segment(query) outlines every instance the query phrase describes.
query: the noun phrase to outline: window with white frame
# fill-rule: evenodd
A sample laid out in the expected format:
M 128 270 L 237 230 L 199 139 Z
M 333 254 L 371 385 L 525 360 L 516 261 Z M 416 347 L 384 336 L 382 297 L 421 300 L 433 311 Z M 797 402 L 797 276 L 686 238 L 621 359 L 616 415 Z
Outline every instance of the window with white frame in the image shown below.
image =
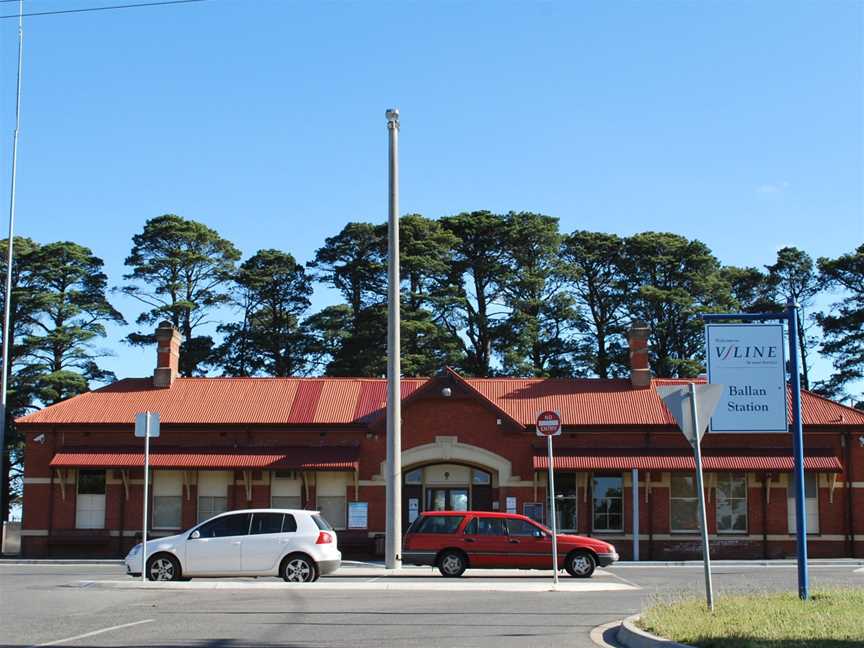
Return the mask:
M 747 533 L 747 479 L 746 474 L 726 473 L 719 473 L 717 477 L 716 490 L 716 520 L 718 533 Z
M 610 531 L 618 532 L 623 531 L 623 478 L 619 476 L 595 476 L 592 481 L 593 530 L 597 532 Z
M 77 474 L 76 521 L 76 529 L 103 529 L 105 525 L 106 475 L 105 470 L 80 469 Z
M 182 471 L 158 471 L 153 472 L 152 529 L 182 529 L 182 510 L 183 476 Z
M 271 475 L 271 505 L 273 508 L 294 509 L 298 509 L 302 508 L 302 479 L 300 473 L 296 471 L 273 471 Z
M 698 531 L 699 527 L 698 499 L 694 475 L 678 473 L 672 473 L 670 491 L 670 529 L 674 532 L 687 532 Z
M 807 522 L 807 534 L 819 534 L 818 474 L 812 473 L 805 473 L 805 506 Z M 788 476 L 787 501 L 788 525 L 789 533 L 796 533 L 795 497 L 795 477 L 793 473 Z
M 347 499 L 346 494 L 349 483 L 349 474 L 342 472 L 319 472 L 316 476 L 316 492 L 317 508 L 323 517 L 336 529 L 344 529 L 347 525 Z
M 198 477 L 197 520 L 201 522 L 228 510 L 228 503 L 227 492 L 228 486 L 232 479 L 232 473 L 224 471 L 200 471 Z

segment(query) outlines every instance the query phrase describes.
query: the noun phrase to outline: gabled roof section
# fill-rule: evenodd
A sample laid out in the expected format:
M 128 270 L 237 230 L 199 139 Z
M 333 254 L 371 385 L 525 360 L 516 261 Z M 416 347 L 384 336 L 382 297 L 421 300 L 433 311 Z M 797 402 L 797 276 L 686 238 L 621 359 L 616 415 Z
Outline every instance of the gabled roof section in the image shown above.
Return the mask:
M 471 380 L 465 379 L 449 366 L 445 368 L 447 375 L 459 384 L 463 386 L 469 391 L 488 403 L 494 411 L 509 421 L 518 428 L 524 429 L 527 424 L 533 425 L 537 419 L 532 417 L 531 421 L 525 422 L 515 417 L 495 400 L 491 398 L 485 393 L 474 386 Z M 538 411 L 534 411 L 535 417 Z

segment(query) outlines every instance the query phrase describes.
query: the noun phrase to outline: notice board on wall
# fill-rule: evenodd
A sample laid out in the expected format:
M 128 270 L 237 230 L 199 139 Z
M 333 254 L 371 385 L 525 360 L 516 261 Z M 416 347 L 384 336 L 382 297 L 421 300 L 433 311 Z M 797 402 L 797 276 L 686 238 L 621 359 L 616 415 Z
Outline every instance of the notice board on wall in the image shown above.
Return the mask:
M 368 529 L 368 502 L 350 502 L 348 506 L 348 529 Z

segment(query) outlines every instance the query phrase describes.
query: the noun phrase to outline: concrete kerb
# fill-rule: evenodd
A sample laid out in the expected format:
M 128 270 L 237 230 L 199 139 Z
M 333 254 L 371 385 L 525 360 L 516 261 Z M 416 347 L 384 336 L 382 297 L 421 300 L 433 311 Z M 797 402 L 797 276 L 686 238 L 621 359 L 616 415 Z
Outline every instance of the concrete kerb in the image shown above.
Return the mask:
M 621 622 L 616 637 L 617 642 L 626 648 L 694 648 L 687 644 L 680 643 L 661 637 L 652 634 L 637 627 L 636 623 L 641 616 L 637 614 L 626 618 Z
M 594 644 L 603 648 L 621 648 L 622 645 L 617 641 L 617 633 L 622 621 L 614 621 L 593 628 L 590 633 L 590 638 Z

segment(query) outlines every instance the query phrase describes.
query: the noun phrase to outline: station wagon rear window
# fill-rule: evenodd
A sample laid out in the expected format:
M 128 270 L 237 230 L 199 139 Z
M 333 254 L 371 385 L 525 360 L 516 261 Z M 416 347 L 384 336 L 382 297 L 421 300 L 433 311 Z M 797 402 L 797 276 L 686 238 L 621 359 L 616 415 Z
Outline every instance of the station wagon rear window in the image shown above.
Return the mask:
M 446 534 L 455 532 L 463 520 L 465 516 L 442 516 L 427 516 L 422 518 L 416 528 L 412 528 L 412 532 L 418 533 Z
M 333 528 L 325 518 L 319 515 L 313 515 L 311 516 L 317 527 L 321 530 L 329 531 L 333 531 Z

